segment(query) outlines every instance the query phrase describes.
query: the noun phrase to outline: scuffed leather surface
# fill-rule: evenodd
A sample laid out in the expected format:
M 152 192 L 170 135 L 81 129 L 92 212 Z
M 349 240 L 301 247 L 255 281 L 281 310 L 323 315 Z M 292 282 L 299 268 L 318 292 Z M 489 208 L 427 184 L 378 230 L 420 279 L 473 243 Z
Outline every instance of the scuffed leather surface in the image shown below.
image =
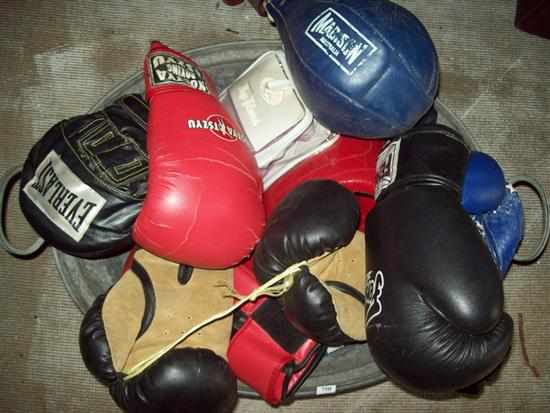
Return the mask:
M 22 162 L 32 144 L 52 125 L 61 119 L 87 111 L 101 96 L 139 69 L 149 40 L 159 38 L 184 50 L 225 41 L 279 38 L 276 30 L 245 2 L 236 7 L 227 7 L 216 0 L 168 0 L 163 2 L 133 1 L 132 7 L 116 2 L 51 0 L 44 2 L 1 2 L 0 10 L 5 22 L 1 27 L 0 48 L 4 61 L 3 91 L 0 100 L 2 125 L 0 163 L 1 172 Z M 550 57 L 548 40 L 529 35 L 514 28 L 515 1 L 490 0 L 479 2 L 440 0 L 435 8 L 430 1 L 398 0 L 421 18 L 434 38 L 441 64 L 441 98 L 467 125 L 482 149 L 495 156 L 509 176 L 526 173 L 539 179 L 545 188 L 550 188 L 549 139 L 550 122 L 548 97 Z M 77 333 L 82 316 L 63 287 L 51 252 L 47 251 L 33 260 L 19 260 L 2 251 L 0 255 L 0 298 L 3 310 L 0 331 L 4 353 L 0 409 L 5 412 L 120 412 L 102 386 L 88 373 L 80 360 Z M 426 412 L 472 413 L 501 411 L 546 412 L 550 403 L 550 334 L 548 327 L 550 284 L 550 257 L 547 251 L 537 262 L 529 266 L 513 264 L 504 284 L 505 305 L 516 324 L 511 353 L 496 381 L 478 398 L 423 399 L 409 394 L 389 383 L 341 395 L 300 401 L 274 409 L 261 400 L 241 399 L 235 413 L 295 413 Z M 525 254 L 534 249 L 540 225 L 540 211 L 536 199 L 520 189 L 525 200 L 526 236 L 521 248 Z M 8 231 L 18 245 L 29 245 L 35 237 L 21 216 L 16 203 L 9 207 Z M 525 341 L 530 363 L 538 369 L 540 377 L 536 377 L 524 361 L 517 326 L 520 312 L 523 316 Z

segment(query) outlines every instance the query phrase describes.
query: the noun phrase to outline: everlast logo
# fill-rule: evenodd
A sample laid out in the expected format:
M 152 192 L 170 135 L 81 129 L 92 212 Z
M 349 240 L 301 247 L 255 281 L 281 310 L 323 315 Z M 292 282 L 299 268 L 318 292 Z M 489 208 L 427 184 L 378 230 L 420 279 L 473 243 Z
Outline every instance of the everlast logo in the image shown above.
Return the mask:
M 382 271 L 379 270 L 375 272 L 371 270 L 367 275 L 367 283 L 366 302 L 368 305 L 366 319 L 367 317 L 366 323 L 367 327 L 372 320 L 382 313 L 382 305 L 381 298 L 384 286 L 384 277 Z
M 92 222 L 106 202 L 104 198 L 84 183 L 70 170 L 53 150 L 40 164 L 36 170 L 34 177 L 22 189 L 35 205 L 39 209 L 56 225 L 75 241 L 80 241 Z
M 242 132 L 232 126 L 230 122 L 221 115 L 211 115 L 206 119 L 190 119 L 186 122 L 189 129 L 200 129 L 209 130 L 221 139 L 229 141 L 239 140 L 243 138 Z
M 306 35 L 334 62 L 347 74 L 351 76 L 354 72 L 368 56 L 372 55 L 377 49 L 375 45 L 370 41 L 346 19 L 332 8 L 328 8 L 313 20 L 306 29 Z
M 193 65 L 176 56 L 167 53 L 165 54 L 156 54 L 150 57 L 150 69 L 151 83 L 153 86 L 161 84 L 174 83 L 181 83 L 189 86 L 195 89 L 208 93 L 207 83 L 201 71 Z

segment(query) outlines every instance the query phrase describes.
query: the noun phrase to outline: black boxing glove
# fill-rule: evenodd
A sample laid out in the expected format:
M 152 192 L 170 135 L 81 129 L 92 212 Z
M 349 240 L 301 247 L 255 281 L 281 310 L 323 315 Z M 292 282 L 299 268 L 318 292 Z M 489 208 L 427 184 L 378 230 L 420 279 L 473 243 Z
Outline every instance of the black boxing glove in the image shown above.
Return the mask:
M 377 203 L 367 218 L 366 232 L 368 256 L 367 331 L 369 348 L 376 363 L 393 381 L 412 390 L 438 392 L 459 390 L 478 382 L 492 372 L 504 359 L 511 345 L 513 330 L 512 319 L 503 310 L 503 290 L 498 269 L 476 226 L 461 205 L 461 192 L 470 150 L 455 131 L 440 125 L 418 127 L 389 143 L 380 155 L 377 164 Z
M 209 271 L 194 269 L 191 276 L 176 264 L 159 258 L 141 249 L 131 258 L 121 279 L 104 295 L 98 297 L 83 319 L 80 331 L 80 349 L 84 363 L 93 376 L 109 387 L 110 394 L 120 408 L 128 412 L 175 412 L 232 412 L 237 400 L 237 382 L 226 361 L 226 354 L 231 332 L 231 318 L 220 319 L 191 335 L 136 375 L 132 374 L 132 367 L 174 342 L 180 335 L 207 318 L 214 312 L 230 307 L 232 300 L 224 296 L 224 290 L 215 287 L 219 283 L 232 284 L 233 271 L 229 270 L 219 271 Z
M 363 237 L 357 230 L 360 216 L 359 207 L 353 193 L 335 181 L 327 180 L 313 180 L 300 184 L 284 198 L 271 215 L 263 235 L 253 255 L 253 266 L 255 274 L 261 285 L 293 265 L 305 261 L 294 278 L 292 286 L 281 298 L 286 317 L 301 333 L 322 344 L 338 345 L 365 340 L 364 323 L 364 297 L 362 293 L 365 287 L 365 248 Z

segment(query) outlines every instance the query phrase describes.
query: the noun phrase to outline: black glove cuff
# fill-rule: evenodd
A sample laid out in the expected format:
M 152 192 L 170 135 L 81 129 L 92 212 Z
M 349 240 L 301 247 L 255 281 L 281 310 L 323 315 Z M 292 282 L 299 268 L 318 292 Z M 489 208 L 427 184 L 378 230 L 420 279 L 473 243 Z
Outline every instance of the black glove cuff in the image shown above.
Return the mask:
M 428 125 L 415 128 L 398 138 L 388 142 L 380 154 L 377 161 L 377 177 L 376 198 L 380 199 L 393 190 L 404 186 L 417 185 L 428 185 L 443 186 L 460 193 L 466 166 L 470 154 L 470 150 L 461 135 L 444 125 Z

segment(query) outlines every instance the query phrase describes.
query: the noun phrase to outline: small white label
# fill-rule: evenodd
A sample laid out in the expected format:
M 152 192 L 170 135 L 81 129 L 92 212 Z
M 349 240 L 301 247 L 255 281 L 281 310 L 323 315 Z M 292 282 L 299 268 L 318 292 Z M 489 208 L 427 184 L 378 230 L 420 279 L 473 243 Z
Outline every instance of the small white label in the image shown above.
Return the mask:
M 336 392 L 337 386 L 335 385 L 324 385 L 322 386 L 317 386 L 316 389 L 316 395 L 322 395 L 335 394 Z
M 382 191 L 392 184 L 395 181 L 397 174 L 399 153 L 401 138 L 388 144 L 379 155 L 376 164 L 376 178 L 375 199 L 377 199 Z
M 71 238 L 79 242 L 87 231 L 91 223 L 107 201 L 71 171 L 55 151 L 51 151 L 38 166 L 32 179 L 24 186 L 23 190 L 38 209 L 44 213 L 49 219 Z
M 184 61 L 182 57 L 166 52 L 152 54 L 149 61 L 150 69 L 150 80 L 152 86 L 164 84 L 183 84 L 198 90 L 209 93 L 207 82 L 202 72 L 196 66 L 189 62 Z
M 330 354 L 338 350 L 343 348 L 345 346 L 338 346 L 334 347 L 330 346 L 326 348 L 326 354 Z

